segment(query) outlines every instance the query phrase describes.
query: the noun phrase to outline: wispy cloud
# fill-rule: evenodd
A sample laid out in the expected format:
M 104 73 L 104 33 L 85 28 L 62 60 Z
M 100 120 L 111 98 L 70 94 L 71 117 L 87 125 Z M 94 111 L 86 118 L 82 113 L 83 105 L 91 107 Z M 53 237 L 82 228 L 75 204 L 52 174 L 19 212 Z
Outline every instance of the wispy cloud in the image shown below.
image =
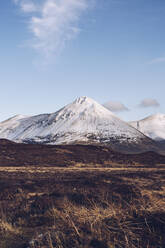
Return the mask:
M 155 107 L 159 107 L 160 106 L 159 102 L 155 99 L 150 98 L 146 98 L 145 100 L 144 98 L 138 106 L 141 108 Z
M 129 110 L 125 105 L 120 102 L 116 102 L 110 101 L 104 104 L 103 105 L 103 106 L 113 112 L 118 112 L 129 111 Z
M 64 48 L 67 41 L 71 40 L 80 32 L 79 23 L 80 18 L 82 14 L 88 7 L 90 0 L 37 0 L 39 1 L 31 0 L 13 0 L 18 7 L 20 8 L 23 13 L 27 14 L 28 22 L 28 27 L 33 36 L 30 44 L 33 48 L 41 53 L 46 57 L 48 57 L 51 55 L 55 56 L 57 54 Z
M 165 57 L 161 57 L 153 59 L 152 60 L 148 62 L 148 64 L 152 64 L 165 63 Z

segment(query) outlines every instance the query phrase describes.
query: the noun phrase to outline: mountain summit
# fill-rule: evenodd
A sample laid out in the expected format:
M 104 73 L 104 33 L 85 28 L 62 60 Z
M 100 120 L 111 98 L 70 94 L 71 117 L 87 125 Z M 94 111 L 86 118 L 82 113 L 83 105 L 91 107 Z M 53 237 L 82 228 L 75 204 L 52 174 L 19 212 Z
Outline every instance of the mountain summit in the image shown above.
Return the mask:
M 155 114 L 148 117 L 139 121 L 130 122 L 131 125 L 136 128 L 140 131 L 142 132 L 147 136 L 153 139 L 158 141 L 165 140 L 165 115 L 163 114 L 157 113 L 159 114 Z
M 0 138 L 4 138 L 12 140 L 16 142 L 33 143 L 56 144 L 104 144 L 119 148 L 124 150 L 131 146 L 134 150 L 141 150 L 141 146 L 143 146 L 143 150 L 150 150 L 153 145 L 153 141 L 131 126 L 117 117 L 111 112 L 94 100 L 87 97 L 79 97 L 75 101 L 56 112 L 51 114 L 43 114 L 30 117 L 12 118 L 4 122 L 0 123 Z

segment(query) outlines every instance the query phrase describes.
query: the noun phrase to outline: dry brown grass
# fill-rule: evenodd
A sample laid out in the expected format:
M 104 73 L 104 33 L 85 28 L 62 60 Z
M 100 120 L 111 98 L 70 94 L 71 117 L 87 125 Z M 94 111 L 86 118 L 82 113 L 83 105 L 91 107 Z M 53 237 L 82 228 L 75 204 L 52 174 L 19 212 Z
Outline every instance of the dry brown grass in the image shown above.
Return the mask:
M 1 189 L 0 196 L 1 211 L 0 234 L 0 248 L 88 248 L 165 248 L 165 243 L 165 170 L 161 169 L 135 169 L 131 168 L 127 169 L 82 169 L 58 169 L 44 168 L 36 170 L 24 168 L 20 169 L 11 168 L 11 170 L 1 171 L 0 184 Z
M 115 163 L 114 164 L 113 163 L 114 167 L 108 168 L 104 168 L 100 167 L 100 164 L 94 164 L 96 165 L 92 167 L 91 164 L 76 163 L 73 167 L 66 168 L 66 167 L 43 167 L 30 166 L 32 167 L 25 166 L 21 167 L 14 166 L 16 167 L 0 167 L 0 172 L 5 172 L 14 173 L 12 172 L 21 173 L 33 173 L 31 174 L 38 173 L 52 173 L 52 174 L 57 172 L 57 173 L 61 172 L 65 173 L 70 172 L 78 172 L 76 173 L 82 172 L 84 171 L 85 173 L 88 169 L 89 174 L 91 172 L 101 172 L 106 173 L 113 171 L 120 171 L 121 173 L 125 171 L 128 172 L 138 172 L 136 173 L 143 172 L 149 172 L 147 173 L 154 172 L 158 172 L 156 171 L 162 172 L 160 171 L 164 172 L 165 170 L 164 166 L 159 168 L 155 167 L 150 168 L 136 167 L 128 167 L 119 165 Z
M 19 229 L 14 227 L 13 225 L 4 220 L 0 220 L 0 231 L 3 233 L 8 233 L 9 232 L 13 234 L 18 234 L 19 233 Z

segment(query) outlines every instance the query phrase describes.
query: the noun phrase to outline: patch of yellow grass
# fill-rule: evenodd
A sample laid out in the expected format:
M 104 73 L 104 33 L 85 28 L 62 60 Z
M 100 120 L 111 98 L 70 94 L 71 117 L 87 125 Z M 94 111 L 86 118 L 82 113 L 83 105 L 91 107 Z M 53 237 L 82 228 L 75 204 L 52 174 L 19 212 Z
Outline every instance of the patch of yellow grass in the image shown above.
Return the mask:
M 66 171 L 66 172 L 79 171 L 86 171 L 90 172 L 95 171 L 104 172 L 119 171 L 123 172 L 121 171 L 139 172 L 152 172 L 165 171 L 165 168 L 143 168 L 123 167 L 107 168 L 103 168 L 101 165 L 97 164 L 93 165 L 93 168 L 91 164 L 76 163 L 75 166 L 66 168 L 64 167 L 38 167 L 34 166 L 20 167 L 14 166 L 16 167 L 0 167 L 0 172 L 7 172 L 11 173 L 16 172 L 41 173 L 51 172 L 53 173 L 58 172 L 62 172 L 62 173 Z
M 9 232 L 13 234 L 18 234 L 19 233 L 19 229 L 15 227 L 11 224 L 8 222 L 4 220 L 1 220 L 0 218 L 0 231 L 3 232 L 7 232 L 5 233 Z

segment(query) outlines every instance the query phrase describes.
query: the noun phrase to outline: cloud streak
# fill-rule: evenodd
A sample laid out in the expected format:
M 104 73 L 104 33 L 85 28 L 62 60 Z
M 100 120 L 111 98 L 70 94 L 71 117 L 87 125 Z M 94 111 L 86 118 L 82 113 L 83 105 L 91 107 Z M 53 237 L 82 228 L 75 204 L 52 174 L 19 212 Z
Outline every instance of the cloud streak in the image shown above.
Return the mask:
M 158 57 L 160 58 L 156 58 L 148 62 L 150 63 L 147 63 L 152 65 L 153 64 L 165 63 L 165 57 Z
M 28 22 L 28 27 L 33 36 L 31 43 L 30 43 L 33 48 L 41 53 L 46 57 L 55 56 L 64 48 L 66 43 L 76 37 L 80 31 L 79 25 L 79 21 L 81 16 L 83 12 L 87 10 L 90 1 L 84 0 L 40 0 L 36 1 L 32 0 L 14 0 L 15 4 L 20 8 L 23 13 L 27 14 Z
M 103 106 L 113 112 L 118 112 L 129 111 L 129 110 L 125 105 L 120 102 L 116 102 L 110 101 L 104 104 L 103 105 Z
M 160 106 L 159 102 L 155 99 L 149 98 L 145 98 L 147 99 L 142 100 L 140 104 L 138 106 L 141 108 L 158 107 Z

